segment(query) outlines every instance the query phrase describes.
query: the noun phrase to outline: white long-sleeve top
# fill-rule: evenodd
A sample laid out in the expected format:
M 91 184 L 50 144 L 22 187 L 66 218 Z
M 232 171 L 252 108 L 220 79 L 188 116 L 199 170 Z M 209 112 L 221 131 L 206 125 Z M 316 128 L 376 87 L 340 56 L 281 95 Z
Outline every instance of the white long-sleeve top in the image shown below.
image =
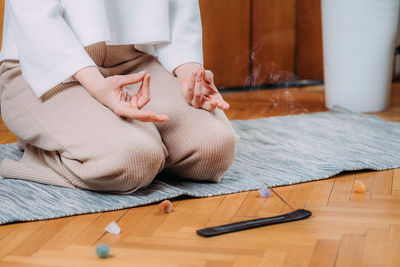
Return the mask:
M 203 64 L 201 19 L 199 9 L 198 0 L 34 0 L 6 0 L 5 7 L 2 50 L 0 52 L 0 62 L 6 59 L 12 59 L 19 60 L 24 78 L 38 97 L 62 82 L 69 80 L 74 73 L 87 66 L 97 66 L 83 48 L 88 45 L 103 41 L 113 45 L 134 44 L 136 48 L 156 56 L 162 65 L 170 72 L 183 63 L 196 62 Z

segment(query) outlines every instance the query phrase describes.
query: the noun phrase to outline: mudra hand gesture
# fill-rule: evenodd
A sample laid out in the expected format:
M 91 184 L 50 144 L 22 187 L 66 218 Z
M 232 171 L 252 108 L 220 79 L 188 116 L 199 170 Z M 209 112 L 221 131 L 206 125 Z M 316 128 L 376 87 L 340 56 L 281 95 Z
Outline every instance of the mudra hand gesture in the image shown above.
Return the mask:
M 213 76 L 212 72 L 203 68 L 200 64 L 196 63 L 187 63 L 178 67 L 175 72 L 181 83 L 181 92 L 186 102 L 196 108 L 201 108 L 210 111 L 212 111 L 218 108 L 222 110 L 227 110 L 229 107 L 229 105 L 222 97 L 214 84 Z
M 113 111 L 117 115 L 122 117 L 129 118 L 145 122 L 163 122 L 168 121 L 168 117 L 165 115 L 158 115 L 151 111 L 146 111 L 141 109 L 150 101 L 150 75 L 144 71 L 126 75 L 116 75 L 104 78 L 95 67 L 88 67 L 81 70 L 74 75 L 80 81 L 93 97 Z M 131 94 L 125 86 L 136 83 L 141 83 L 139 90 L 136 94 Z

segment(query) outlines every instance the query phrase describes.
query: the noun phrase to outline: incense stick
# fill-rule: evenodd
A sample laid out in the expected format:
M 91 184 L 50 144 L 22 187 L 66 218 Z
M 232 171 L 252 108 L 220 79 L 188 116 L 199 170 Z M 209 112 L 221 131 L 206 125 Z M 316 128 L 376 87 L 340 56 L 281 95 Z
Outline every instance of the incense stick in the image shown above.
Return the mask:
M 265 185 L 280 198 L 291 210 L 297 213 L 297 211 L 288 204 L 278 193 L 265 182 L 264 183 Z

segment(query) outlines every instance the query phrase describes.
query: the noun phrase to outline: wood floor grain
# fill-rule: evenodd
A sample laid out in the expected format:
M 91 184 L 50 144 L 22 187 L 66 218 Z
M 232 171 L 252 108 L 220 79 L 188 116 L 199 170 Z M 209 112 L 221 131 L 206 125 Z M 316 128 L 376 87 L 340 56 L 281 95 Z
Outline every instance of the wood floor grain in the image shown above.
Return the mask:
M 288 208 L 274 195 L 268 199 L 258 198 L 258 191 L 254 191 L 204 198 L 181 198 L 173 201 L 174 209 L 171 214 L 159 214 L 157 204 L 115 211 L 74 216 L 50 220 L 0 225 L 0 266 L 193 266 L 400 266 L 400 169 L 376 172 L 370 171 L 346 173 L 324 180 L 275 188 L 294 208 L 306 208 L 313 212 L 313 216 L 306 220 L 260 228 L 209 238 L 198 237 L 195 232 L 198 228 L 289 212 Z M 231 106 L 227 113 L 229 119 L 246 119 L 325 111 L 323 86 L 230 93 L 223 94 Z M 400 121 L 400 84 L 393 84 L 390 109 L 373 115 L 394 121 Z M 0 120 L 0 144 L 16 142 L 17 138 L 8 131 L 4 123 Z M 111 246 L 110 258 L 98 259 L 94 251 L 99 243 L 105 243 Z M 116 221 L 123 231 L 118 235 L 111 235 L 103 229 L 112 221 Z M 356 180 L 362 181 L 368 189 L 365 193 L 353 193 L 352 188 Z

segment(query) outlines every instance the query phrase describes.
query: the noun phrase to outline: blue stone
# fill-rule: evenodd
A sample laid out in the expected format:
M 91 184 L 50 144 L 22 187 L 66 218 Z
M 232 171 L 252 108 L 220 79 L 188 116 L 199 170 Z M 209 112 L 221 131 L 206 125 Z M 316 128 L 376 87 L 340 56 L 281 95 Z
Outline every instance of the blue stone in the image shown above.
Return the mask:
M 99 244 L 96 249 L 96 253 L 99 258 L 107 258 L 110 251 L 110 247 L 108 245 L 104 244 Z

